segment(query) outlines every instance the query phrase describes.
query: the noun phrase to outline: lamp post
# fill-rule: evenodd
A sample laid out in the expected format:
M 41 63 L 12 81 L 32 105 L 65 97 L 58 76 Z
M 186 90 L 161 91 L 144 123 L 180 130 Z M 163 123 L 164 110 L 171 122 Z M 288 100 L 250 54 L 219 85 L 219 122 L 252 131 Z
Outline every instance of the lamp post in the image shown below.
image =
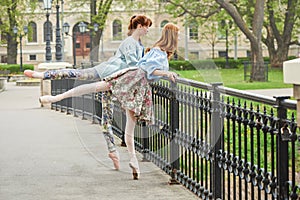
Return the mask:
M 24 34 L 19 33 L 21 34 L 19 34 L 20 44 L 20 72 L 24 71 L 23 70 L 23 63 L 22 48 L 22 40 L 23 36 L 25 36 L 28 32 L 28 27 L 26 26 L 24 26 L 23 29 Z M 13 31 L 16 36 L 18 32 L 18 28 L 15 26 L 14 25 Z
M 72 37 L 73 45 L 73 67 L 75 70 L 76 66 L 76 51 L 75 47 L 76 43 L 76 32 L 74 35 L 70 35 L 69 32 L 70 26 L 66 21 L 63 25 L 63 31 L 65 34 L 66 35 L 70 36 Z
M 83 22 L 80 22 L 78 26 L 79 26 L 79 30 L 81 34 L 82 37 L 84 35 L 82 34 L 86 32 L 87 25 Z M 82 49 L 82 55 L 84 60 L 84 52 Z
M 62 43 L 60 30 L 59 15 L 59 8 L 60 8 L 59 4 L 59 0 L 57 0 L 56 7 L 56 47 L 55 45 L 56 50 L 55 57 L 56 57 L 56 61 L 62 61 Z
M 300 58 L 300 49 L 299 51 L 300 45 L 300 36 L 298 36 L 298 53 L 297 57 Z
M 67 35 L 72 37 L 73 45 L 73 68 L 76 68 L 76 32 L 74 32 L 74 35 L 69 34 L 70 25 L 66 22 L 63 24 L 63 33 L 64 31 L 65 35 Z M 82 35 L 86 30 L 87 26 L 84 22 L 80 22 L 78 26 L 79 27 L 79 31 Z
M 225 68 L 229 68 L 229 63 L 228 59 L 229 61 L 228 52 L 229 46 L 228 35 L 228 31 L 230 27 L 231 29 L 232 25 L 232 21 L 230 20 L 228 24 L 229 26 L 226 25 L 226 21 L 224 20 L 222 20 L 221 23 L 222 28 L 225 28 L 225 32 L 226 48 L 226 61 Z
M 47 25 L 46 29 L 47 27 L 46 40 L 46 61 L 48 61 L 48 62 L 52 60 L 51 48 L 50 43 L 50 35 L 49 18 L 49 11 L 51 8 L 51 0 L 44 0 L 44 8 L 47 12 L 46 13 Z

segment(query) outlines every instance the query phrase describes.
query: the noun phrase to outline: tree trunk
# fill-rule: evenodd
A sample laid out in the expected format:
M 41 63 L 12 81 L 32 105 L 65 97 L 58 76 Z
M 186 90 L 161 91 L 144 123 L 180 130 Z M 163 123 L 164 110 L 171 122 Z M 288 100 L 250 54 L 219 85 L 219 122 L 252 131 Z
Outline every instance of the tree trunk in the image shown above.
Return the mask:
M 94 60 L 96 62 L 100 61 L 99 60 L 99 55 L 100 39 L 102 35 L 102 30 L 99 30 L 93 38 L 93 53 L 92 51 Z
M 10 64 L 16 64 L 17 58 L 17 51 L 18 47 L 17 38 L 12 29 L 13 29 L 14 26 L 17 26 L 17 22 L 16 17 L 18 1 L 16 0 L 12 0 L 11 5 L 7 10 L 9 27 L 7 28 L 10 30 L 7 30 L 7 63 Z
M 90 9 L 91 24 L 97 23 L 99 25 L 99 29 L 96 33 L 94 37 L 92 37 L 92 41 L 91 42 L 93 49 L 91 53 L 92 53 L 92 57 L 95 62 L 98 62 L 99 60 L 99 46 L 101 37 L 103 33 L 103 29 L 104 29 L 107 17 L 109 13 L 110 8 L 113 1 L 113 0 L 100 1 L 97 6 L 97 0 L 91 0 L 91 7 L 90 5 L 91 11 Z
M 285 53 L 283 49 L 282 52 L 279 48 L 277 52 L 276 53 L 276 55 L 275 53 L 270 61 L 271 62 L 270 65 L 275 68 L 282 68 L 283 66 L 283 62 L 287 60 L 288 56 L 287 58 L 286 51 Z
M 9 36 L 11 35 L 9 33 L 7 36 L 7 64 L 16 64 L 17 62 L 17 46 L 18 44 L 16 40 L 16 37 Z
M 283 64 L 283 62 L 287 60 L 288 59 L 288 55 L 289 47 L 288 45 L 280 44 L 279 42 L 277 49 L 272 45 L 268 43 L 266 43 L 268 47 L 268 49 L 270 60 L 270 66 L 274 68 L 282 68 Z
M 261 43 L 257 42 L 251 42 L 251 62 L 252 68 L 251 72 L 250 81 L 262 81 L 260 82 L 266 81 L 265 68 L 264 60 L 263 59 L 262 48 Z

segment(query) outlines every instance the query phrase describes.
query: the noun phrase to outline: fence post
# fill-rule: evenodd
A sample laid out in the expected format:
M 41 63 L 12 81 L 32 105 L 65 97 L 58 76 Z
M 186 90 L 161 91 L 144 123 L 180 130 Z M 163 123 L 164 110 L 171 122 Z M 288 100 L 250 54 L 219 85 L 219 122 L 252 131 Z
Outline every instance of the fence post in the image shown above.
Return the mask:
M 145 122 L 142 122 L 141 127 L 142 145 L 143 160 L 144 162 L 148 162 L 150 161 L 149 158 L 149 132 L 148 127 L 147 127 Z
M 122 134 L 121 138 L 122 142 L 121 140 L 121 146 L 126 147 L 125 137 L 125 133 L 124 129 L 125 131 L 126 121 L 126 116 L 122 111 L 122 113 L 121 116 L 122 114 L 121 120 L 121 124 L 122 130 L 121 128 Z
M 95 124 L 96 124 L 96 110 L 95 105 L 96 107 L 96 102 L 95 97 L 96 93 L 93 93 L 92 96 L 92 123 Z
M 57 80 L 50 80 L 50 86 L 51 92 L 50 94 L 54 96 L 55 95 L 57 95 L 56 91 L 57 93 L 56 85 L 57 87 Z M 54 107 L 58 105 L 55 103 L 51 103 L 51 109 L 54 110 Z M 42 80 L 43 84 L 45 84 L 45 80 Z M 45 91 L 42 91 L 42 95 L 45 95 L 44 92 Z M 45 107 L 43 106 L 45 105 L 41 104 L 42 107 Z M 44 85 L 43 87 L 45 87 Z
M 73 108 L 72 103 L 72 98 L 67 98 L 66 101 L 66 114 L 71 114 L 70 110 L 74 109 Z M 70 90 L 72 87 L 73 89 L 74 81 L 73 79 L 67 79 L 67 83 L 66 88 L 67 86 L 66 90 Z
M 212 187 L 213 199 L 222 199 L 222 170 L 218 165 L 217 154 L 222 147 L 222 123 L 221 119 L 220 102 L 220 95 L 219 86 L 223 85 L 221 83 L 213 83 L 211 93 L 212 93 L 211 110 L 211 129 L 210 138 L 212 151 L 211 166 L 211 173 Z
M 280 200 L 289 199 L 288 194 L 288 187 L 287 183 L 289 179 L 288 174 L 288 142 L 287 140 L 283 140 L 282 135 L 282 128 L 286 126 L 285 118 L 286 120 L 287 118 L 287 110 L 282 104 L 282 103 L 285 99 L 289 99 L 289 96 L 282 96 L 280 97 L 275 97 L 276 99 L 276 104 L 275 108 L 277 109 L 277 116 L 279 119 L 278 125 L 277 150 L 277 155 L 278 159 L 276 163 L 277 163 L 277 168 L 278 186 L 279 198 Z
M 170 158 L 172 170 L 171 173 L 171 178 L 169 182 L 169 184 L 178 184 L 178 182 L 175 177 L 176 174 L 178 169 L 179 169 L 179 147 L 177 143 L 176 145 L 175 139 L 176 135 L 176 131 L 179 127 L 179 103 L 177 99 L 176 98 L 176 90 L 177 84 L 172 82 L 171 81 L 170 94 L 170 129 L 171 133 L 170 150 Z

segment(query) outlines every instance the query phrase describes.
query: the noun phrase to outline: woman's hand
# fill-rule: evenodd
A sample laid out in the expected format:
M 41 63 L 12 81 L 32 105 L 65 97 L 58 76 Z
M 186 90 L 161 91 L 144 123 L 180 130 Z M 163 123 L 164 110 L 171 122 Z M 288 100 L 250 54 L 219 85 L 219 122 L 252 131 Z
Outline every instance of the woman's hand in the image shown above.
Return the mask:
M 167 71 L 169 72 L 167 72 L 167 76 L 172 82 L 176 82 L 177 77 L 178 79 L 178 74 L 177 74 L 174 72 Z

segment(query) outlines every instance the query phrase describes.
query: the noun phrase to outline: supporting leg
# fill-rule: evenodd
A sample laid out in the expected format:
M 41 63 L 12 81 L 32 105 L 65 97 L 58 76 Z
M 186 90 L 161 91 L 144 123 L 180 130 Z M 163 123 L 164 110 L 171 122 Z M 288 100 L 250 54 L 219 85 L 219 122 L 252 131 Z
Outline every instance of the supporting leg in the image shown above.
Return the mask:
M 130 160 L 129 165 L 132 169 L 133 179 L 137 180 L 140 172 L 139 167 L 138 161 L 136 157 L 134 139 L 134 131 L 136 123 L 136 120 L 132 111 L 126 110 L 126 119 L 125 136 L 125 140 L 130 157 Z

